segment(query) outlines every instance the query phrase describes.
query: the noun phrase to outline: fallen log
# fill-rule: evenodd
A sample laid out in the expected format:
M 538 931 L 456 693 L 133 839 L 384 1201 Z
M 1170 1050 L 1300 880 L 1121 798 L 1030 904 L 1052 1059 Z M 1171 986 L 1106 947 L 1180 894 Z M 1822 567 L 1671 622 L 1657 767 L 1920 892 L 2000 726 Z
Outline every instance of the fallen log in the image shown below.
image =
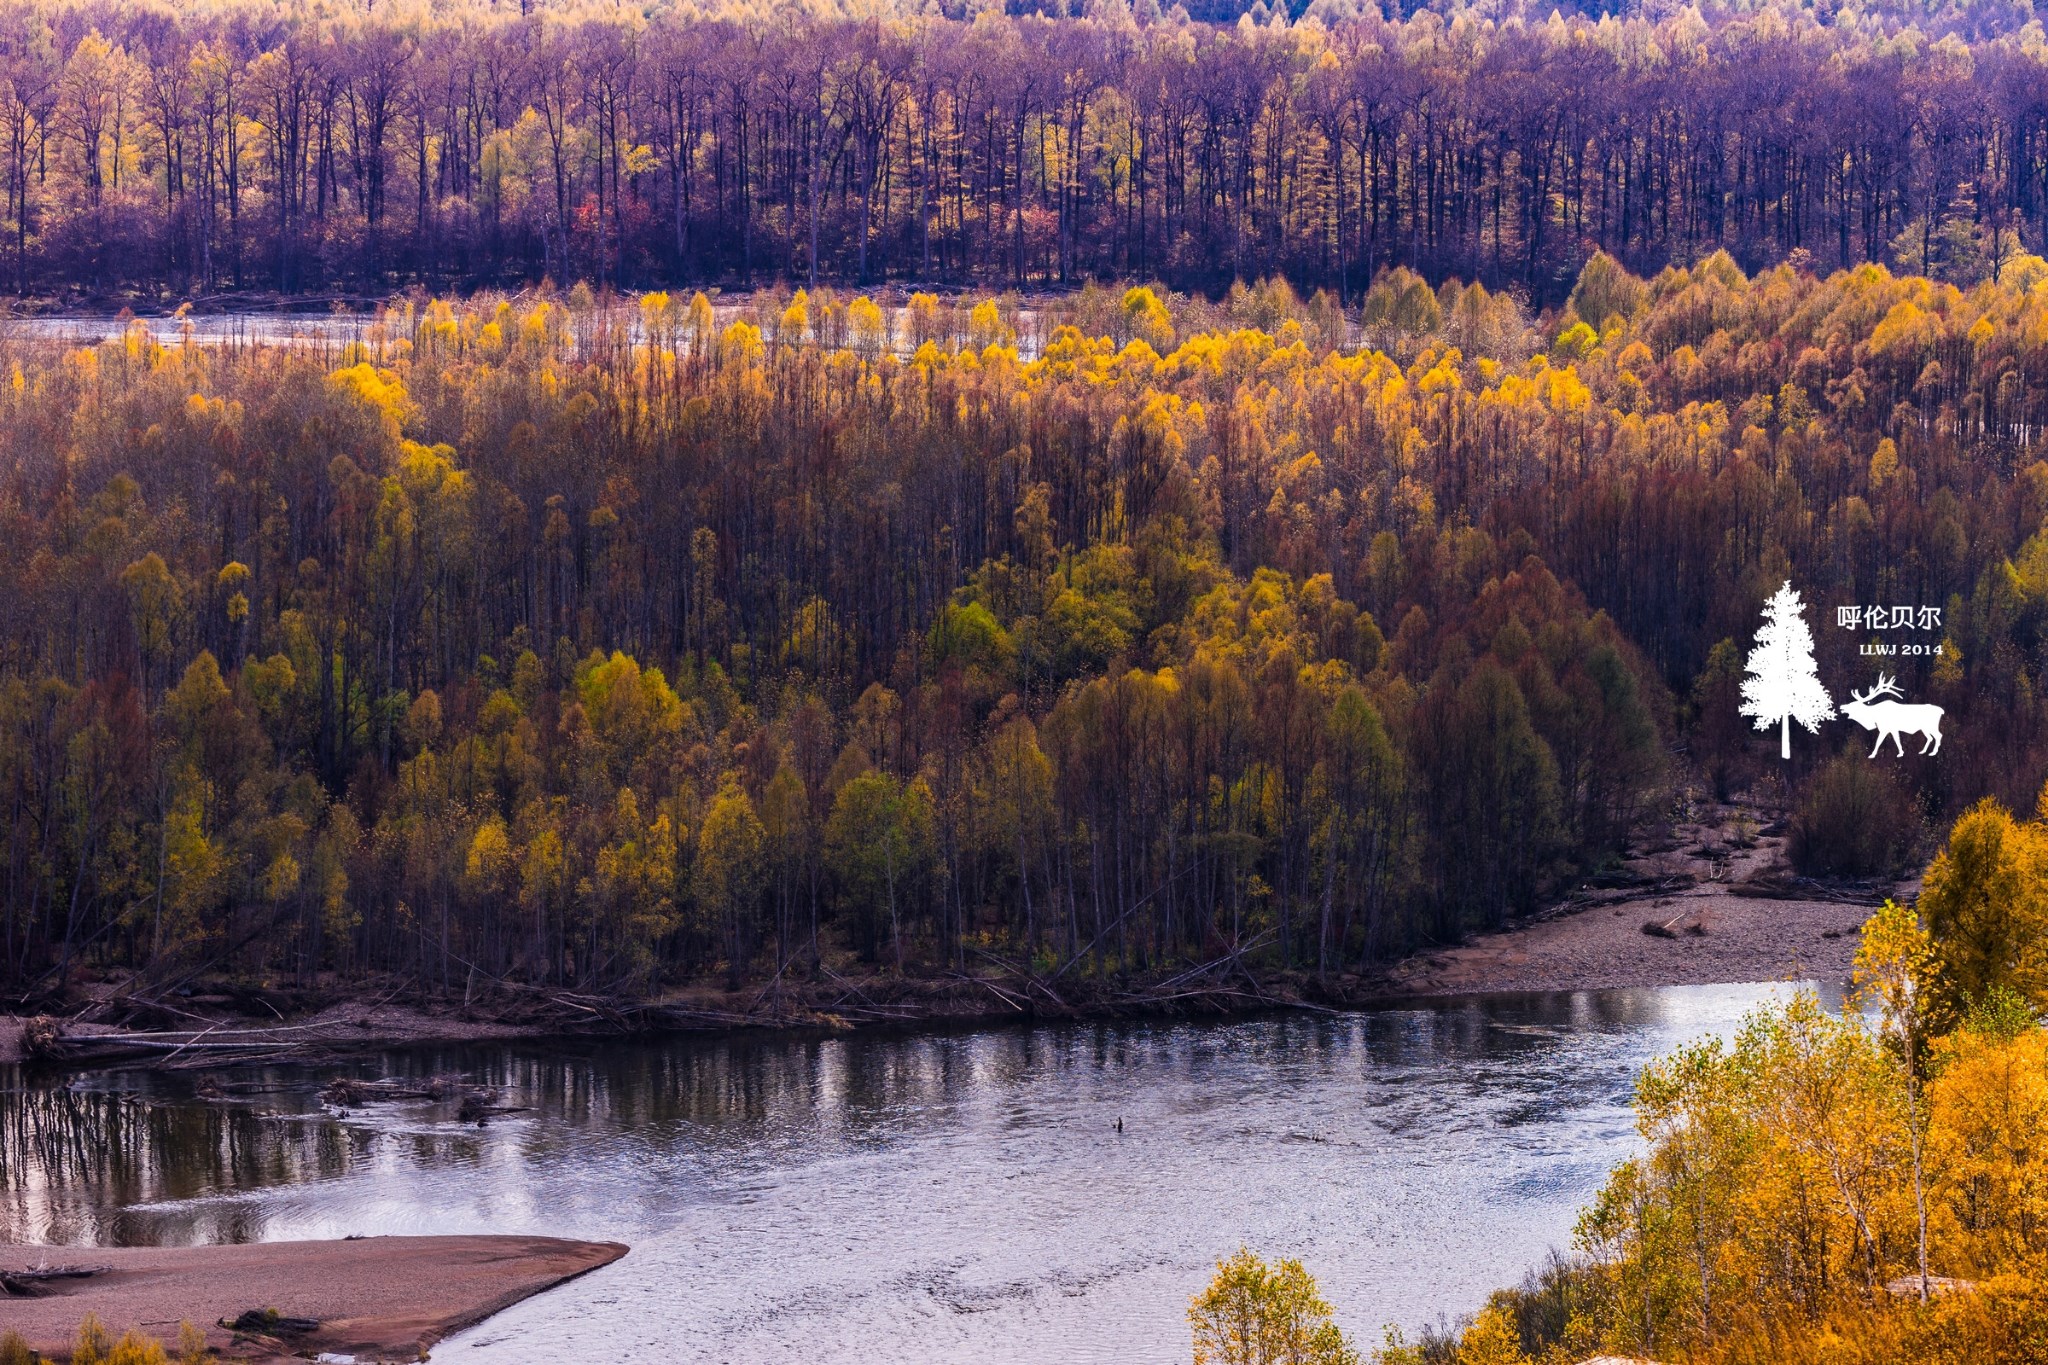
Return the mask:
M 464 1122 L 475 1122 L 480 1128 L 489 1117 L 528 1111 L 530 1107 L 521 1105 L 502 1105 L 497 1103 L 497 1091 L 481 1091 L 465 1097 L 458 1108 L 458 1120 Z
M 987 978 L 970 976 L 960 973 L 952 973 L 952 977 L 961 982 L 982 987 L 1015 1012 L 1022 1013 L 1026 1012 L 1025 1005 Z
M 1770 870 L 1729 885 L 1727 889 L 1730 894 L 1745 898 L 1839 903 L 1869 906 L 1883 900 L 1894 888 L 1890 882 L 1831 882 Z
M 301 1335 L 318 1330 L 320 1324 L 319 1319 L 281 1315 L 274 1309 L 250 1310 L 243 1312 L 231 1322 L 223 1318 L 218 1325 L 235 1332 L 273 1337 L 281 1335 Z
M 377 1100 L 418 1099 L 442 1100 L 462 1092 L 463 1084 L 457 1077 L 437 1076 L 421 1082 L 411 1082 L 388 1080 L 366 1080 L 350 1077 L 335 1077 L 320 1092 L 321 1101 L 334 1106 L 353 1107 Z
M 42 1287 L 57 1281 L 87 1278 L 112 1271 L 112 1266 L 86 1266 L 67 1265 L 52 1267 L 40 1267 L 17 1270 L 0 1270 L 0 1293 L 12 1296 L 30 1297 L 47 1291 Z

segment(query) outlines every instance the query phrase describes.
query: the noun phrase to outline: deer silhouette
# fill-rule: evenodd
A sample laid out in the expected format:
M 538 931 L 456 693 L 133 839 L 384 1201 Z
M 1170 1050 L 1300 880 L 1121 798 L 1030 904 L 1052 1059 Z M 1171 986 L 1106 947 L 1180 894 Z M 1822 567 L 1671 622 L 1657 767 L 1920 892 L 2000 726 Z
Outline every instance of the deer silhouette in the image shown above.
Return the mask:
M 1878 683 L 1866 693 L 1851 692 L 1851 700 L 1841 707 L 1843 714 L 1866 728 L 1876 731 L 1878 736 L 1870 757 L 1874 758 L 1888 737 L 1894 743 L 1897 756 L 1904 757 L 1902 733 L 1914 733 L 1923 737 L 1922 756 L 1938 752 L 1941 741 L 1940 724 L 1944 708 L 1931 704 L 1907 704 L 1900 700 L 1878 700 L 1887 695 L 1896 699 L 1903 696 L 1892 678 L 1881 674 Z

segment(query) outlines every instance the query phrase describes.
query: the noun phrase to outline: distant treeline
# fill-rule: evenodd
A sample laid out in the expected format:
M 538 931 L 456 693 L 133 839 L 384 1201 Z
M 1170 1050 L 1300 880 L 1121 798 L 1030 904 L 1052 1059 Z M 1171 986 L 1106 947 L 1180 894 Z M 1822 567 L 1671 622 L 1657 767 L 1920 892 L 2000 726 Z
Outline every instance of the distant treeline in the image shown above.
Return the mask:
M 1968 285 L 2048 229 L 2048 56 L 2025 3 L 1922 12 L 1863 6 L 1680 9 L 1655 20 L 1455 9 L 1391 19 L 1351 0 L 1253 9 L 1222 27 L 1148 1 L 1099 0 L 1082 19 L 972 7 L 847 19 L 788 5 L 681 11 L 484 3 L 325 8 L 258 0 L 188 5 L 15 3 L 0 8 L 0 276 L 21 293 L 168 296 L 235 290 L 382 292 L 409 282 L 469 288 L 579 279 L 630 288 L 774 281 L 1050 286 L 1137 275 L 1205 291 L 1275 274 L 1352 299 L 1390 265 L 1477 280 L 1555 305 L 1596 248 L 1646 272 L 1724 249 L 1749 270 L 1795 255 L 1824 269 L 1877 260 Z
M 1210 304 L 1142 289 L 1076 295 L 1026 363 L 1003 306 L 914 298 L 906 312 L 802 292 L 723 321 L 701 295 L 610 307 L 576 295 L 393 312 L 349 349 L 155 347 L 138 331 L 89 351 L 0 342 L 0 408 L 0 968 L 30 983 L 84 957 L 160 971 L 374 969 L 640 986 L 718 971 L 740 979 L 838 954 L 915 967 L 1002 957 L 1052 972 L 1141 970 L 1228 953 L 1336 972 L 1529 909 L 1608 859 L 1669 794 L 1669 746 L 1723 790 L 1790 778 L 1796 855 L 1808 870 L 1872 873 L 1905 867 L 1923 824 L 1987 793 L 2028 803 L 2045 770 L 2037 680 L 2048 674 L 2048 467 L 2033 457 L 2048 402 L 2048 265 L 2028 256 L 1973 293 L 1868 267 L 1823 280 L 1783 267 L 1749 280 L 1724 254 L 1645 283 L 1597 256 L 1560 317 L 1539 328 L 1506 296 L 1391 273 L 1352 317 L 1276 283 Z M 1736 708 L 1742 653 L 1763 598 L 1789 576 L 1809 594 L 1823 676 L 1836 691 L 1875 676 L 1826 602 L 1939 604 L 1942 654 L 1885 661 L 1910 696 L 1948 708 L 1940 756 L 1872 762 L 1842 724 L 1761 765 Z M 1374 349 L 1349 353 L 1331 338 L 1363 329 Z

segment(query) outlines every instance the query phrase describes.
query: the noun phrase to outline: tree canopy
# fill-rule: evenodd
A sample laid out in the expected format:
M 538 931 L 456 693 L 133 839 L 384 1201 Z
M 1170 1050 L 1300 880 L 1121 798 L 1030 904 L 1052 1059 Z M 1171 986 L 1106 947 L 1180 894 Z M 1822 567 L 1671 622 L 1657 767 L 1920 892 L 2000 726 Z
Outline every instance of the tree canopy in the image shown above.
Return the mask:
M 1630 5 L 1289 3 L 1228 0 L 914 4 L 621 6 L 553 0 L 318 5 L 292 0 L 215 0 L 177 6 L 14 0 L 0 10 L 0 271 L 18 293 L 169 296 L 262 288 L 292 293 L 585 281 L 629 288 L 773 281 L 1063 286 L 1138 275 L 1205 292 L 1274 274 L 1354 300 L 1388 267 L 1480 280 L 1546 306 L 1569 300 L 1590 341 L 1638 297 L 1576 272 L 1598 252 L 1645 273 L 1725 249 L 1747 270 L 1790 259 L 1836 268 L 1877 261 L 1966 286 L 1993 275 L 2044 228 L 2048 55 L 2027 4 Z M 1133 320 L 1163 353 L 1156 315 Z M 1411 291 L 1403 310 L 1437 306 Z
M 1953 815 L 1986 795 L 2024 809 L 2045 762 L 2035 696 L 2048 609 L 2048 467 L 2031 459 L 2044 397 L 2032 257 L 1970 291 L 1869 266 L 1822 279 L 1786 265 L 1750 279 L 1722 255 L 1647 280 L 1590 270 L 1588 288 L 1641 301 L 1566 359 L 1570 315 L 1535 316 L 1477 284 L 1429 290 L 1390 272 L 1354 314 L 1273 281 L 1221 300 L 1088 289 L 1029 318 L 1005 301 L 920 297 L 893 314 L 822 289 L 727 309 L 662 293 L 610 305 L 584 292 L 393 308 L 344 345 L 160 346 L 137 328 L 92 349 L 5 340 L 0 391 L 0 796 L 9 808 L 3 948 L 9 976 L 46 981 L 78 962 L 504 976 L 640 987 L 721 971 L 736 979 L 839 951 L 911 969 L 993 952 L 1055 972 L 1137 971 L 1224 951 L 1334 974 L 1533 909 L 1612 857 L 1669 792 L 1671 746 L 1738 786 L 1764 769 L 1734 706 L 1740 651 L 1765 597 L 1794 577 L 1814 604 L 1820 675 L 1852 676 L 1863 639 L 1829 604 L 1901 600 L 1942 605 L 1941 649 L 1887 667 L 1949 713 L 1941 757 L 1889 759 L 1875 785 L 1809 780 L 1844 735 L 1797 745 L 1786 776 L 1805 847 L 1895 866 L 1913 855 L 1922 810 Z

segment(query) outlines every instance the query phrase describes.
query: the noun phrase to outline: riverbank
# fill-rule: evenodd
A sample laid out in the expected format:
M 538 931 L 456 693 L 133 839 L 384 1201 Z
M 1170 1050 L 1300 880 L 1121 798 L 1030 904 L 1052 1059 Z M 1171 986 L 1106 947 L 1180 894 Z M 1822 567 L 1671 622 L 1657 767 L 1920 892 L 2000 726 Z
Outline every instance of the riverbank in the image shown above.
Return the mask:
M 1135 980 L 1033 974 L 989 956 L 968 969 L 904 975 L 825 970 L 814 980 L 789 979 L 733 990 L 708 983 L 639 1002 L 507 986 L 486 997 L 443 998 L 376 982 L 295 994 L 272 990 L 137 1001 L 112 982 L 93 987 L 89 1005 L 51 1023 L 0 1017 L 0 1064 L 32 1060 L 64 1066 L 123 1064 L 199 1069 L 253 1060 L 321 1061 L 392 1046 L 745 1029 L 826 1032 L 875 1027 L 967 1026 L 1078 1018 L 1211 1017 L 1272 1009 L 1349 1010 L 1420 997 L 1813 979 L 1836 984 L 1848 978 L 1862 920 L 1888 895 L 1911 897 L 1917 884 L 1821 884 L 1794 877 L 1784 861 L 1784 837 L 1741 806 L 1714 806 L 1643 841 L 1625 862 L 1535 918 L 1363 972 L 1257 971 L 1232 956 Z
M 1887 896 L 1906 900 L 1918 895 L 1918 882 L 1825 884 L 1794 877 L 1785 861 L 1785 835 L 1740 806 L 1719 806 L 1673 826 L 1635 851 L 1609 887 L 1592 887 L 1541 916 L 1457 945 L 1417 953 L 1388 971 L 1387 981 L 1397 993 L 1424 997 L 1499 992 L 1533 992 L 1810 979 L 1835 985 L 1849 978 L 1862 924 Z
M 1266 972 L 1227 956 L 1202 965 L 1128 979 L 1034 974 L 992 961 L 973 971 L 936 970 L 915 974 L 825 968 L 815 980 L 785 979 L 735 990 L 704 983 L 645 999 L 588 995 L 564 990 L 510 987 L 466 1000 L 373 981 L 304 992 L 203 993 L 170 1001 L 132 996 L 121 982 L 101 982 L 87 989 L 88 1002 L 59 1015 L 0 1017 L 0 1064 L 25 1062 L 69 1069 L 123 1064 L 196 1071 L 256 1061 L 328 1062 L 370 1050 L 420 1045 L 758 1030 L 818 1034 L 877 1028 L 970 1027 L 1030 1020 L 1224 1017 L 1268 1010 L 1358 1008 L 1384 1000 L 1391 992 L 1382 974 Z
M 314 1356 L 413 1361 L 442 1339 L 520 1301 L 620 1259 L 629 1249 L 622 1244 L 524 1236 L 429 1236 L 160 1248 L 96 1248 L 0 1246 L 0 1273 L 66 1265 L 106 1269 L 86 1277 L 43 1281 L 33 1297 L 8 1297 L 4 1322 L 47 1358 L 63 1359 L 85 1314 L 95 1313 L 115 1337 L 133 1327 L 175 1346 L 182 1320 L 205 1329 L 208 1344 L 228 1359 L 270 1363 Z M 273 1309 L 276 1317 L 267 1330 L 236 1331 L 220 1324 Z

